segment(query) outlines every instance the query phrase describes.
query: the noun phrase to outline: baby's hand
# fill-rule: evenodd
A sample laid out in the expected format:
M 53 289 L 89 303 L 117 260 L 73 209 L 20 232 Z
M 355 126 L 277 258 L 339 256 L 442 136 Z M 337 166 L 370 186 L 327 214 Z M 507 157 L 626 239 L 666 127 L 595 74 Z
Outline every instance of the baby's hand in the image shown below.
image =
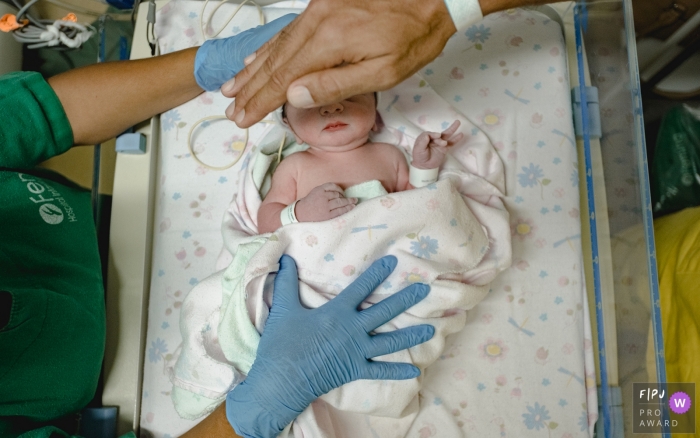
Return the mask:
M 463 133 L 454 134 L 460 125 L 460 121 L 455 121 L 453 124 L 441 133 L 429 132 L 424 132 L 420 134 L 415 143 L 412 154 L 412 165 L 417 168 L 422 169 L 432 169 L 440 167 L 442 164 L 448 148 L 463 139 Z
M 331 183 L 327 183 L 313 189 L 307 196 L 299 200 L 296 205 L 295 214 L 299 222 L 316 222 L 328 220 L 339 216 L 353 209 L 357 203 L 357 198 L 345 198 L 343 190 L 338 185 Z

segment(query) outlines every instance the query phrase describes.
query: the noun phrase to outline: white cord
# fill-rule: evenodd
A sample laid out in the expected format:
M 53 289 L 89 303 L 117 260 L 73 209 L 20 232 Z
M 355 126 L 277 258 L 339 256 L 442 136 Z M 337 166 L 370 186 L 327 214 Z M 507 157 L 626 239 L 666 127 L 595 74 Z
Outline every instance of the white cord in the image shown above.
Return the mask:
M 233 152 L 238 152 L 237 157 L 230 163 L 224 166 L 213 166 L 203 162 L 197 155 L 194 150 L 192 143 L 192 137 L 195 130 L 202 122 L 212 120 L 229 120 L 224 116 L 209 116 L 200 119 L 193 124 L 188 134 L 187 142 L 188 150 L 195 161 L 202 166 L 214 170 L 221 171 L 229 169 L 237 163 L 243 155 L 247 147 L 249 139 L 249 129 L 245 128 L 245 136 L 243 142 L 236 141 L 231 143 L 230 147 Z M 281 160 L 281 155 L 286 139 L 286 134 L 285 132 L 278 148 L 277 158 L 278 164 Z M 275 124 L 276 122 L 268 120 L 263 120 L 258 123 Z
M 245 128 L 245 138 L 241 148 L 240 144 L 242 142 L 232 142 L 230 146 L 231 150 L 238 153 L 235 159 L 230 163 L 224 166 L 213 166 L 205 163 L 199 159 L 192 145 L 192 135 L 197 126 L 204 121 L 213 120 L 229 120 L 224 116 L 210 116 L 201 119 L 194 123 L 191 128 L 188 135 L 187 143 L 189 151 L 194 160 L 201 165 L 209 169 L 222 171 L 230 168 L 236 164 L 240 159 L 247 146 L 249 138 L 249 130 Z
M 259 13 L 260 23 L 261 25 L 265 24 L 265 18 L 261 6 L 252 0 L 245 0 L 237 7 L 226 21 L 221 27 L 221 28 L 212 35 L 208 35 L 207 31 L 210 21 L 221 6 L 230 0 L 220 0 L 219 4 L 214 9 L 209 16 L 208 20 L 205 23 L 204 18 L 205 9 L 208 4 L 209 0 L 205 0 L 200 13 L 200 27 L 204 40 L 211 39 L 217 37 L 233 19 L 240 10 L 245 4 L 249 3 L 257 7 Z
M 13 32 L 13 36 L 17 41 L 28 45 L 27 48 L 32 49 L 43 47 L 52 47 L 60 45 L 70 48 L 78 48 L 90 38 L 96 31 L 92 26 L 80 24 L 71 21 L 57 20 L 46 26 L 45 30 L 34 25 L 30 24 Z M 67 36 L 70 31 L 76 31 L 73 37 Z

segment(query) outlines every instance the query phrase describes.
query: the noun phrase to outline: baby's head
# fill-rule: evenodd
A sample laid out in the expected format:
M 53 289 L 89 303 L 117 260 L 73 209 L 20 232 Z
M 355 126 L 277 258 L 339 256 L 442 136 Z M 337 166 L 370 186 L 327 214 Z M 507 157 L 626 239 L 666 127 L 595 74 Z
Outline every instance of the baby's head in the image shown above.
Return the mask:
M 377 122 L 376 99 L 375 93 L 367 93 L 354 96 L 339 102 L 315 108 L 303 109 L 294 107 L 287 103 L 282 108 L 282 118 L 294 134 L 298 143 L 306 143 L 312 148 L 333 152 L 342 152 L 354 149 L 367 143 L 370 131 L 377 129 Z

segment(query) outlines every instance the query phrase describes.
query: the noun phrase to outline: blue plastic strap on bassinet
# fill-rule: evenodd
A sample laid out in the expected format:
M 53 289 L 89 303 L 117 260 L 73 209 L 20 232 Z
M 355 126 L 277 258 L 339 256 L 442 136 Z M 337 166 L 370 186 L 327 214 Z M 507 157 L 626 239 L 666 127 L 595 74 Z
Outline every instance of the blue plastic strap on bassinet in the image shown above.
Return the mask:
M 588 86 L 584 87 L 584 93 L 579 92 L 580 87 L 578 86 L 571 89 L 574 120 L 575 135 L 582 138 L 584 134 L 581 99 L 585 97 L 588 116 L 588 123 L 587 128 L 589 138 L 600 138 L 602 135 L 598 90 L 596 87 Z
M 588 99 L 585 95 L 585 77 L 584 64 L 582 19 L 579 3 L 574 9 L 574 20 L 579 87 L 574 88 L 574 94 L 579 96 L 573 100 L 579 102 L 580 107 L 585 108 L 580 111 L 586 173 L 586 187 L 589 212 L 589 222 L 591 238 L 591 250 L 594 290 L 596 304 L 595 308 L 598 346 L 598 351 L 601 386 L 601 406 L 603 434 L 604 438 L 613 438 L 611 425 L 612 409 L 608 379 L 606 351 L 605 326 L 603 315 L 605 310 L 611 311 L 603 306 L 599 259 L 596 206 L 595 202 L 590 140 L 590 120 L 588 108 Z

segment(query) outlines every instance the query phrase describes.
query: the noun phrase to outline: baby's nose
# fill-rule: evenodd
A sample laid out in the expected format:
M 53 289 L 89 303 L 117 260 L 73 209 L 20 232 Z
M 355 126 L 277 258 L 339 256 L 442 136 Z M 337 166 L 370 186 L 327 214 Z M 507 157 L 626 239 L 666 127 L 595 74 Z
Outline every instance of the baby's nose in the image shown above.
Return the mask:
M 331 104 L 320 107 L 320 113 L 325 116 L 335 114 L 333 113 L 338 113 L 342 112 L 344 108 L 340 102 L 336 102 L 336 103 Z

